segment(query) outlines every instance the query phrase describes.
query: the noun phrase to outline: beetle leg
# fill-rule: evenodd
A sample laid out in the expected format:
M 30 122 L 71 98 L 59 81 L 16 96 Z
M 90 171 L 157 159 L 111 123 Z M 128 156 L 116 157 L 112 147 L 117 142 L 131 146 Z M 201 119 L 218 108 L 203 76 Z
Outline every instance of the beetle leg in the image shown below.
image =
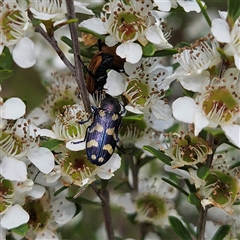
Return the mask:
M 124 154 L 126 154 L 126 153 L 122 148 L 117 145 L 116 144 L 116 148 Z
M 89 125 L 86 130 L 86 133 L 84 139 L 80 141 L 74 142 L 73 141 L 70 143 L 74 144 L 78 144 L 86 141 L 87 133 L 88 133 Z

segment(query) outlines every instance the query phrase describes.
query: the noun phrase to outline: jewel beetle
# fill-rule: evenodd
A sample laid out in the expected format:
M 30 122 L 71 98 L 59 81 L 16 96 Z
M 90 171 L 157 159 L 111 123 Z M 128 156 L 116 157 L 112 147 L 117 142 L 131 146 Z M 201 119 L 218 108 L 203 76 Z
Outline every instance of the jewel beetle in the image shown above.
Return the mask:
M 99 108 L 92 106 L 93 112 L 93 121 L 91 125 L 87 128 L 85 137 L 84 141 L 86 141 L 86 152 L 87 156 L 91 163 L 96 164 L 94 165 L 100 166 L 107 162 L 113 154 L 119 140 L 118 134 L 121 124 L 121 116 L 125 111 L 125 109 L 116 98 L 109 96 L 101 101 Z M 84 122 L 78 122 L 81 124 Z

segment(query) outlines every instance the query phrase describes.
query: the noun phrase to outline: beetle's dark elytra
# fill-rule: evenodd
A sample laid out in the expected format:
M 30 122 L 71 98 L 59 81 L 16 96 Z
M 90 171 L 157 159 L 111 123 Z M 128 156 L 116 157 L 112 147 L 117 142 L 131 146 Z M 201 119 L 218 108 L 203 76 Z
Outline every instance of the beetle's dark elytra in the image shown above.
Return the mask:
M 114 151 L 119 140 L 118 135 L 119 129 L 121 125 L 121 115 L 125 112 L 124 108 L 122 112 L 122 106 L 117 99 L 112 97 L 109 97 L 102 100 L 99 108 L 93 106 L 93 121 L 91 125 L 87 129 L 85 138 L 86 144 L 86 153 L 89 160 L 94 164 L 98 166 L 102 165 L 108 161 L 114 152 Z

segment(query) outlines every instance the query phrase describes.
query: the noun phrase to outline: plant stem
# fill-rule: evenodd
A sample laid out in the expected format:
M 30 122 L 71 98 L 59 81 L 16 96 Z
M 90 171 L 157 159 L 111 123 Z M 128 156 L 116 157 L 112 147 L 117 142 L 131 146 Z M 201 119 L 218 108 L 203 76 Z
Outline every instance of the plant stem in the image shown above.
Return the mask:
M 59 47 L 56 40 L 53 36 L 48 35 L 48 34 L 40 25 L 36 25 L 38 26 L 35 26 L 35 31 L 41 34 L 45 39 L 52 47 L 56 52 L 60 58 L 66 66 L 71 72 L 73 75 L 75 71 L 75 70 L 74 66 L 71 63 L 66 57 L 62 51 Z M 33 14 L 29 11 L 28 12 L 28 16 L 32 22 L 34 19 L 34 18 Z
M 132 175 L 133 189 L 134 194 L 136 194 L 138 191 L 138 167 L 134 162 L 133 156 L 129 155 L 126 156 L 127 161 L 129 161 L 131 170 L 132 171 Z
M 78 39 L 77 24 L 78 23 L 74 22 L 69 24 L 69 26 L 73 47 L 74 59 L 75 67 L 75 71 L 73 75 L 74 76 L 79 88 L 81 97 L 82 98 L 85 109 L 89 114 L 92 112 L 91 109 L 88 91 L 87 91 L 85 83 L 84 75 L 81 62 L 80 61 L 80 49 Z M 73 0 L 67 0 L 66 2 L 68 19 L 72 19 L 76 18 L 74 7 Z
M 198 231 L 197 240 L 204 240 L 205 238 L 205 229 L 207 217 L 208 207 L 207 205 L 204 209 L 202 206 L 201 206 L 199 214 L 198 222 L 198 226 L 197 227 Z
M 205 208 L 202 206 L 201 206 L 199 214 L 197 230 L 198 234 L 197 240 L 204 240 L 205 233 L 205 229 L 207 217 L 207 213 L 210 206 L 205 206 Z M 210 168 L 212 164 L 213 157 L 216 149 L 216 147 L 214 143 L 214 137 L 208 133 L 206 139 L 211 147 L 212 149 L 212 154 L 207 157 L 206 161 L 206 165 Z
M 91 185 L 93 189 L 98 196 L 101 200 L 102 204 L 102 209 L 104 218 L 105 226 L 106 231 L 108 236 L 108 240 L 114 240 L 114 232 L 113 228 L 111 212 L 110 205 L 110 198 L 108 186 L 108 180 L 105 180 L 101 179 L 102 183 L 102 188 L 101 190 L 97 188 L 97 187 L 94 182 Z
M 105 202 L 102 202 L 102 208 L 104 219 L 105 224 L 105 228 L 107 232 L 108 238 L 108 240 L 113 240 L 114 238 L 114 233 L 112 219 L 110 205 L 110 197 L 108 185 L 108 180 L 103 180 L 102 178 L 102 185 L 106 185 L 105 186 L 102 190 L 102 195 L 104 196 Z
M 210 28 L 211 26 L 211 20 L 208 15 L 204 6 L 202 5 L 201 0 L 196 0 L 200 8 L 202 13 L 205 18 L 205 19 L 207 22 L 209 26 Z

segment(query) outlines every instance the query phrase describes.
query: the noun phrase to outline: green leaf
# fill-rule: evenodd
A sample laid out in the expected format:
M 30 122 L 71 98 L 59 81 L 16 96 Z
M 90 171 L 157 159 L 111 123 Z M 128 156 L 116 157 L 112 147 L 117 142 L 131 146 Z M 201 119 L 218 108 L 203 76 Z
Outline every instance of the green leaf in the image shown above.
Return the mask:
M 31 22 L 35 28 L 36 27 L 38 26 L 43 22 L 39 19 L 35 18 L 33 18 Z
M 147 145 L 143 146 L 143 149 L 150 152 L 151 153 L 157 158 L 163 162 L 164 163 L 168 165 L 172 165 L 171 164 L 172 159 L 165 154 L 164 152 L 154 148 L 150 146 L 145 146 Z
M 144 115 L 142 114 L 133 114 L 131 115 L 127 115 L 122 118 L 125 120 L 142 120 Z
M 223 130 L 219 128 L 209 128 L 207 127 L 202 130 L 205 131 L 209 133 L 213 136 L 214 136 L 214 140 L 215 144 L 219 146 L 224 143 L 225 143 L 235 148 L 236 148 L 240 149 L 240 148 L 239 148 L 229 141 L 225 134 Z
M 240 1 L 238 0 L 228 0 L 228 21 L 231 27 L 232 27 L 236 20 L 239 18 L 240 14 Z
M 64 186 L 62 187 L 55 192 L 54 191 L 54 196 L 56 196 L 63 191 L 68 188 L 68 186 Z
M 45 141 L 41 143 L 41 147 L 44 147 L 49 149 L 49 150 L 53 151 L 59 147 L 59 145 L 63 144 L 65 142 L 60 140 L 54 139 L 50 139 L 52 140 Z
M 171 225 L 173 229 L 180 238 L 184 240 L 192 240 L 192 239 L 188 231 L 182 223 L 178 218 L 173 216 L 169 216 L 168 218 Z
M 101 35 L 88 29 L 81 27 L 78 28 L 79 31 L 92 34 L 94 36 L 95 36 L 100 39 L 104 41 L 105 41 L 105 37 L 107 36 Z
M 14 74 L 14 70 L 10 70 L 4 69 L 5 70 L 0 70 L 0 83 L 2 83 L 4 79 L 7 79 L 13 76 Z
M 209 167 L 205 165 L 203 165 L 199 167 L 197 171 L 197 176 L 202 179 L 205 179 L 208 175 L 209 171 Z
M 81 205 L 84 204 L 92 205 L 96 205 L 98 206 L 102 204 L 99 202 L 95 202 L 85 198 L 80 197 L 76 198 L 70 197 L 66 197 L 67 200 L 74 203 L 81 204 Z
M 202 206 L 201 205 L 201 202 L 199 198 L 197 197 L 195 193 L 190 193 L 188 196 L 188 202 L 198 207 Z
M 177 184 L 168 179 L 163 177 L 162 180 L 166 182 L 177 189 L 185 195 L 187 196 L 190 194 L 187 192 L 181 187 Z
M 151 161 L 155 160 L 155 157 L 153 157 L 147 156 L 149 157 L 146 157 L 142 159 L 138 159 L 138 167 L 140 168 Z
M 233 205 L 240 205 L 240 199 L 239 201 L 235 201 Z
M 0 69 L 11 69 L 13 62 L 12 56 L 10 52 L 8 47 L 4 47 L 4 48 L 1 55 L 0 56 Z M 0 77 L 2 78 L 1 74 Z
M 178 132 L 180 125 L 180 124 L 181 123 L 177 122 L 173 124 L 173 125 L 164 131 L 167 133 L 171 133 Z
M 238 161 L 234 163 L 228 168 L 232 169 L 236 167 L 239 167 L 240 165 L 240 161 Z
M 155 57 L 170 56 L 174 55 L 174 54 L 178 53 L 178 50 L 174 49 L 163 49 L 165 50 L 160 50 L 155 52 L 153 56 Z
M 61 40 L 62 41 L 66 44 L 72 49 L 72 40 L 69 38 L 65 36 L 63 36 L 60 38 Z
M 128 186 L 129 183 L 128 183 L 127 179 L 123 179 L 120 183 L 115 186 L 114 189 L 116 191 L 122 188 L 123 187 Z
M 143 56 L 148 57 L 149 57 L 153 56 L 156 49 L 155 48 L 154 44 L 150 42 L 143 47 L 142 48 L 143 52 Z
M 27 234 L 28 228 L 28 224 L 26 223 L 24 224 L 23 224 L 15 228 L 11 229 L 11 231 L 22 236 L 25 236 L 26 232 Z
M 178 49 L 179 48 L 188 47 L 192 46 L 188 43 L 186 42 L 181 42 L 179 43 L 174 47 Z
M 229 225 L 224 225 L 222 226 L 218 229 L 214 235 L 211 240 L 220 240 L 224 239 L 224 238 L 229 232 L 231 228 Z

